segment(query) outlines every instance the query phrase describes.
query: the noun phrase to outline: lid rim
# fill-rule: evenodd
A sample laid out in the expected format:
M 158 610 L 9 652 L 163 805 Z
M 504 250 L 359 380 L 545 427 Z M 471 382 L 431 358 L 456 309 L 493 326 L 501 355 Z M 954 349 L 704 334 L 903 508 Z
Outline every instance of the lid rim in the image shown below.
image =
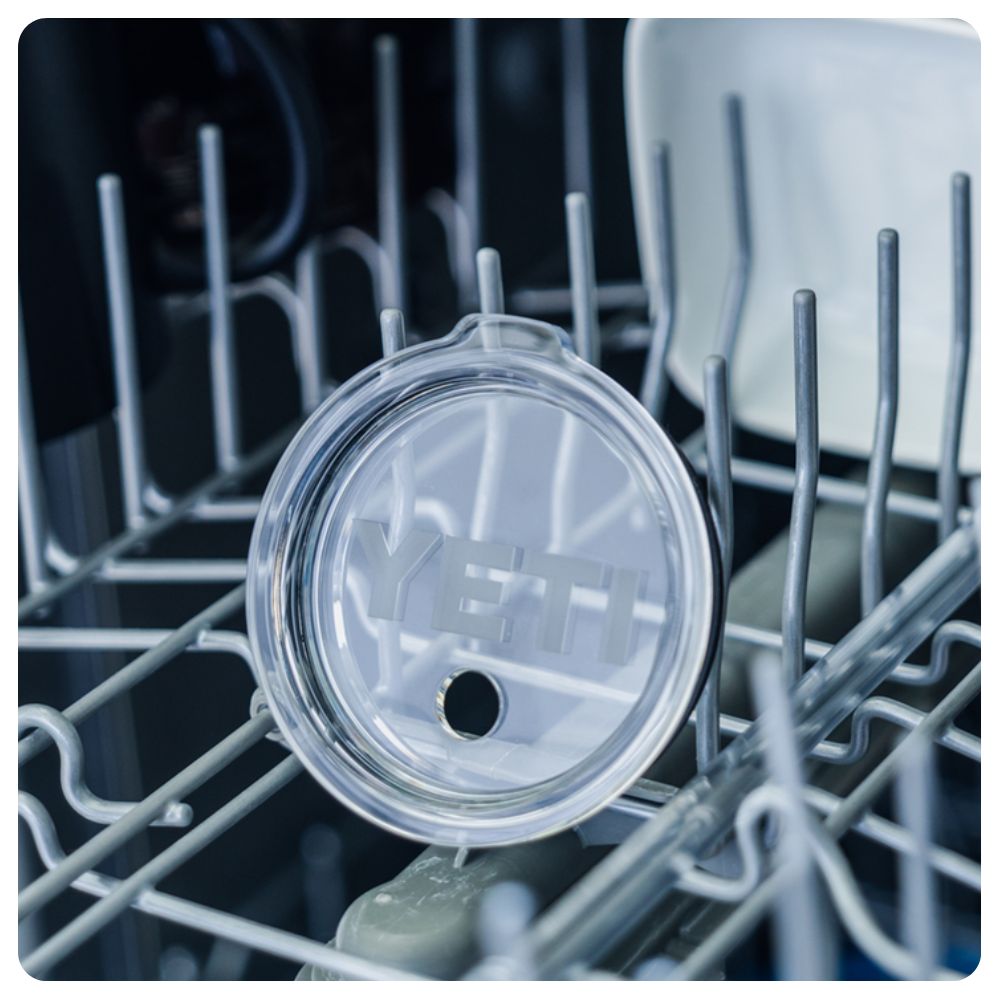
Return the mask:
M 264 496 L 251 543 L 247 591 L 247 621 L 262 688 L 281 731 L 309 772 L 337 799 L 376 825 L 414 840 L 459 846 L 495 846 L 536 839 L 577 825 L 630 787 L 683 728 L 708 674 L 721 630 L 721 565 L 715 533 L 695 473 L 681 450 L 622 386 L 567 351 L 560 337 L 557 351 L 540 352 L 501 348 L 501 354 L 461 345 L 470 328 L 484 322 L 521 324 L 510 317 L 471 317 L 446 338 L 392 355 L 351 379 L 307 421 L 281 459 Z M 288 521 L 309 484 L 293 481 L 296 470 L 316 468 L 320 455 L 349 438 L 355 441 L 372 422 L 371 415 L 350 414 L 366 396 L 395 388 L 408 395 L 398 383 L 413 385 L 428 358 L 433 360 L 437 376 L 423 387 L 444 380 L 449 368 L 467 366 L 477 352 L 484 366 L 492 353 L 510 376 L 526 370 L 543 382 L 547 369 L 551 385 L 557 367 L 563 380 L 571 376 L 597 390 L 607 419 L 617 419 L 642 460 L 659 473 L 658 485 L 667 471 L 677 490 L 672 505 L 686 515 L 697 562 L 708 568 L 697 604 L 707 612 L 688 642 L 690 662 L 678 691 L 665 681 L 646 718 L 614 762 L 621 765 L 618 776 L 588 781 L 555 803 L 526 810 L 516 804 L 534 785 L 495 794 L 509 808 L 477 810 L 458 797 L 451 808 L 438 801 L 423 809 L 421 800 L 370 774 L 367 788 L 350 765 L 362 770 L 364 761 L 350 757 L 350 742 L 318 749 L 324 738 L 306 712 L 297 714 L 292 690 L 304 664 L 287 655 Z M 618 736 L 624 723 L 571 769 L 581 768 Z M 681 698 L 665 706 L 667 689 Z M 333 425 L 333 434 L 322 435 L 321 429 Z

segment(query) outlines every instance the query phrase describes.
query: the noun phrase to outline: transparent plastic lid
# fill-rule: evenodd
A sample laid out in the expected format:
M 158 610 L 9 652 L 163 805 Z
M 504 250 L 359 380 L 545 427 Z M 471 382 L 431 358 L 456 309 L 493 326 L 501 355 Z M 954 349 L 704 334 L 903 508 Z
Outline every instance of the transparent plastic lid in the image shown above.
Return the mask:
M 564 333 L 550 325 L 503 316 L 472 316 L 441 340 L 402 351 L 364 371 L 343 386 L 308 420 L 287 450 L 266 490 L 251 546 L 247 604 L 249 627 L 265 695 L 284 736 L 312 774 L 338 798 L 370 820 L 405 836 L 444 845 L 499 845 L 543 836 L 576 824 L 629 787 L 684 725 L 702 684 L 717 630 L 718 555 L 696 483 L 677 448 L 627 391 L 573 354 Z

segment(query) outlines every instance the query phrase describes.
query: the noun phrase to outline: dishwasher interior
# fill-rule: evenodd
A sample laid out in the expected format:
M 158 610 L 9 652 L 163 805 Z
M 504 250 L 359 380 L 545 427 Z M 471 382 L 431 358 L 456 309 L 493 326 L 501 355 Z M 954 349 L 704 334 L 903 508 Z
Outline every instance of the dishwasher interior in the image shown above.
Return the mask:
M 721 89 L 697 121 L 721 159 L 704 165 L 724 227 L 708 237 L 723 278 L 711 328 L 691 319 L 692 169 L 673 135 L 653 143 L 641 171 L 631 162 L 637 126 L 624 112 L 638 35 L 672 26 L 610 20 L 53 21 L 30 24 L 19 46 L 19 954 L 35 978 L 80 980 L 499 979 L 925 979 L 966 977 L 980 961 L 980 680 L 978 410 L 978 160 L 952 163 L 938 179 L 932 211 L 945 220 L 931 249 L 888 227 L 861 233 L 871 293 L 860 312 L 828 318 L 861 330 L 870 351 L 835 391 L 870 395 L 864 452 L 829 445 L 839 431 L 824 423 L 825 297 L 837 268 L 781 292 L 772 341 L 754 340 L 745 321 L 771 271 L 761 257 L 775 222 L 752 198 L 761 181 L 754 128 L 776 129 L 767 88 Z M 540 318 L 564 328 L 580 354 L 637 397 L 680 446 L 701 486 L 720 552 L 721 640 L 690 720 L 639 781 L 601 811 L 557 835 L 512 846 L 468 849 L 419 844 L 366 821 L 314 782 L 277 730 L 260 687 L 245 614 L 248 544 L 274 465 L 306 418 L 346 381 L 396 348 L 431 343 L 473 313 Z M 893 455 L 899 406 L 919 409 L 907 388 L 908 266 L 940 265 L 941 358 L 926 461 Z M 785 372 L 781 434 L 740 423 L 752 385 L 734 375 L 739 364 Z M 693 94 L 681 85 L 653 96 L 683 111 Z M 677 350 L 698 363 L 682 388 Z M 829 22 L 791 22 L 828 39 Z

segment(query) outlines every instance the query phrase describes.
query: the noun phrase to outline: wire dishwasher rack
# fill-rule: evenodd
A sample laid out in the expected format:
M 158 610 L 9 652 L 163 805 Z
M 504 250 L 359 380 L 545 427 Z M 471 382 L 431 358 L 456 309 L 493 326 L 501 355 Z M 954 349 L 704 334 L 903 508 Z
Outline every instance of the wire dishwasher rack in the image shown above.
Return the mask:
M 939 838 L 953 768 L 979 768 L 980 739 L 956 722 L 979 696 L 981 667 L 956 647 L 980 645 L 980 626 L 955 617 L 979 588 L 978 481 L 962 482 L 958 460 L 972 320 L 970 179 L 952 177 L 954 322 L 936 497 L 900 488 L 891 463 L 898 387 L 898 238 L 890 229 L 877 234 L 879 402 L 867 477 L 821 473 L 816 390 L 817 298 L 801 290 L 789 305 L 790 348 L 795 353 L 796 437 L 793 465 L 733 455 L 727 372 L 752 264 L 740 98 L 732 96 L 720 111 L 720 127 L 728 128 L 736 237 L 722 355 L 706 358 L 704 426 L 683 441 L 688 457 L 705 479 L 731 591 L 724 645 L 689 727 L 696 739 L 678 742 L 689 778 L 676 785 L 648 778 L 578 832 L 601 856 L 537 911 L 508 884 L 492 887 L 477 908 L 479 954 L 454 974 L 474 978 L 703 978 L 724 975 L 732 956 L 764 927 L 772 930 L 762 977 L 830 979 L 851 974 L 835 961 L 848 947 L 871 976 L 958 979 L 978 962 L 979 861 Z M 223 523 L 252 523 L 260 500 L 246 486 L 268 472 L 295 430 L 289 427 L 252 452 L 242 447 L 233 303 L 262 296 L 277 304 L 287 321 L 304 416 L 328 395 L 322 260 L 337 250 L 358 255 L 370 272 L 376 309 L 400 307 L 406 282 L 398 48 L 384 37 L 376 44 L 379 187 L 378 237 L 344 228 L 314 239 L 299 255 L 293 279 L 277 274 L 240 284 L 229 281 L 222 134 L 210 125 L 199 132 L 206 227 L 207 293 L 169 303 L 174 315 L 208 314 L 215 473 L 184 496 L 167 495 L 149 473 L 138 366 L 121 184 L 113 175 L 98 182 L 117 400 L 117 442 L 125 524 L 113 540 L 79 556 L 66 551 L 48 525 L 22 328 L 19 353 L 19 486 L 22 565 L 28 590 L 18 606 L 22 672 L 38 651 L 134 656 L 70 704 L 20 707 L 18 765 L 56 753 L 67 805 L 93 824 L 93 834 L 65 851 L 49 808 L 22 790 L 18 808 L 45 871 L 22 888 L 17 903 L 23 930 L 36 910 L 69 893 L 97 898 L 58 930 L 30 941 L 21 958 L 26 971 L 41 978 L 129 908 L 251 952 L 268 953 L 315 978 L 408 979 L 426 975 L 383 956 L 365 955 L 160 890 L 159 884 L 220 838 L 230 838 L 303 769 L 274 738 L 266 770 L 243 788 L 228 786 L 225 768 L 276 733 L 267 706 L 255 696 L 245 722 L 204 752 L 183 720 L 184 705 L 162 704 L 191 761 L 136 802 L 108 801 L 89 789 L 79 727 L 157 676 L 205 652 L 233 658 L 256 670 L 242 623 L 245 564 L 215 543 Z M 475 302 L 477 284 L 483 311 L 504 310 L 499 255 L 480 245 L 479 59 L 476 22 L 456 24 L 456 195 L 434 192 L 460 303 Z M 780 627 L 747 624 L 732 614 L 739 571 L 731 572 L 738 508 L 777 497 L 790 502 Z M 834 546 L 860 555 L 861 616 L 832 643 L 807 637 L 806 598 L 814 540 L 824 511 L 850 512 L 856 536 L 836 535 Z M 167 615 L 181 590 L 213 586 L 227 590 L 177 628 L 81 627 L 53 623 L 59 601 L 88 588 L 128 588 L 159 584 Z M 571 283 L 563 293 L 579 352 L 596 359 L 602 343 L 597 317 L 615 313 L 623 290 L 596 285 L 588 197 L 574 192 L 566 200 Z M 674 300 L 669 152 L 655 150 L 663 285 L 654 289 L 640 399 L 659 417 L 664 413 Z M 885 551 L 921 522 L 937 532 L 937 545 L 888 593 Z M 102 863 L 150 827 L 161 827 L 152 857 L 121 879 L 101 872 Z M 190 559 L 156 556 L 159 543 L 195 525 L 200 551 Z M 736 656 L 757 712 L 724 712 Z M 875 890 L 853 863 L 859 846 L 894 876 Z M 214 783 L 219 788 L 211 814 L 194 816 L 185 798 Z M 976 932 L 961 958 L 950 930 L 958 911 Z M 572 24 L 565 31 L 568 88 L 581 68 Z M 587 117 L 568 101 L 568 128 L 587 129 Z M 390 335 L 398 318 L 392 311 L 382 317 Z M 474 862 L 460 853 L 451 870 Z M 875 809 L 888 800 L 891 820 Z

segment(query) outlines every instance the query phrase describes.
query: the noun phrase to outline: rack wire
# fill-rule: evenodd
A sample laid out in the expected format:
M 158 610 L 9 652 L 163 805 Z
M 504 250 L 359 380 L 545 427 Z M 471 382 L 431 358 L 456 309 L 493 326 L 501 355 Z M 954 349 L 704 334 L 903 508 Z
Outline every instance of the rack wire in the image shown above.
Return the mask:
M 935 761 L 943 753 L 980 761 L 980 740 L 954 723 L 980 690 L 980 666 L 957 678 L 949 660 L 956 645 L 980 646 L 979 626 L 952 618 L 979 583 L 978 508 L 962 505 L 958 457 L 971 331 L 970 189 L 964 174 L 953 178 L 954 327 L 936 499 L 890 488 L 898 380 L 898 236 L 889 229 L 878 235 L 879 412 L 866 483 L 820 474 L 816 376 L 816 298 L 810 291 L 797 292 L 791 312 L 796 388 L 796 445 L 794 468 L 733 456 L 728 373 L 753 265 L 740 98 L 732 95 L 723 107 L 731 160 L 734 254 L 718 338 L 719 354 L 706 358 L 704 424 L 683 446 L 705 481 L 728 581 L 733 561 L 733 485 L 791 497 L 792 512 L 780 630 L 725 622 L 725 642 L 758 650 L 751 675 L 759 715 L 751 720 L 719 711 L 720 651 L 695 714 L 697 775 L 681 789 L 654 783 L 608 807 L 629 822 L 619 844 L 540 915 L 495 888 L 481 919 L 508 927 L 482 939 L 501 943 L 466 975 L 532 978 L 597 976 L 603 955 L 675 893 L 726 907 L 713 929 L 681 962 L 647 964 L 637 978 L 699 978 L 710 974 L 773 912 L 776 972 L 785 978 L 830 978 L 829 919 L 816 886 L 822 883 L 844 932 L 886 973 L 900 978 L 954 978 L 941 963 L 936 883 L 943 879 L 979 891 L 979 864 L 934 842 Z M 420 978 L 295 933 L 162 892 L 156 885 L 298 777 L 303 768 L 290 753 L 207 817 L 194 817 L 183 799 L 275 731 L 267 706 L 256 696 L 244 723 L 138 802 L 105 801 L 88 788 L 78 726 L 189 653 L 222 653 L 257 671 L 245 633 L 225 626 L 243 610 L 245 562 L 213 554 L 211 538 L 198 558 L 164 559 L 146 555 L 148 545 L 191 523 L 251 522 L 260 498 L 240 491 L 275 462 L 295 428 L 285 428 L 252 453 L 242 449 L 233 303 L 253 296 L 273 300 L 286 318 L 304 417 L 335 387 L 326 375 L 322 262 L 328 254 L 353 253 L 369 271 L 386 354 L 405 345 L 406 238 L 402 196 L 403 157 L 397 43 L 384 37 L 376 43 L 379 204 L 377 237 L 346 227 L 313 240 L 299 255 L 293 281 L 279 274 L 243 283 L 230 282 L 221 132 L 205 125 L 199 136 L 206 229 L 207 292 L 170 303 L 176 317 L 208 313 L 215 473 L 184 496 L 170 496 L 154 481 L 147 460 L 121 185 L 112 175 L 98 181 L 113 355 L 124 527 L 93 553 L 68 554 L 49 526 L 34 428 L 23 328 L 19 330 L 19 500 L 26 595 L 19 601 L 19 650 L 134 652 L 135 657 L 68 706 L 26 705 L 19 710 L 19 766 L 55 747 L 66 803 L 100 829 L 67 854 L 45 805 L 24 791 L 18 805 L 46 871 L 18 894 L 21 920 L 71 889 L 98 900 L 21 959 L 26 971 L 41 977 L 127 908 L 353 980 Z M 595 364 L 601 361 L 600 313 L 647 298 L 645 290 L 596 284 L 590 214 L 589 133 L 582 24 L 564 28 L 568 175 L 577 189 L 565 199 L 571 286 L 516 293 L 515 303 L 570 309 L 577 351 Z M 505 301 L 498 253 L 482 247 L 478 28 L 474 21 L 456 23 L 456 193 L 433 191 L 427 203 L 443 226 L 461 307 L 501 313 Z M 805 636 L 805 599 L 817 502 L 861 508 L 862 618 L 833 645 Z M 80 588 L 232 584 L 233 588 L 177 628 L 70 627 L 45 624 L 47 610 Z M 675 315 L 669 149 L 653 149 L 660 282 L 648 292 L 651 318 L 640 399 L 661 418 L 670 384 L 666 373 Z M 841 845 L 849 832 L 887 848 L 898 861 L 903 941 L 892 940 L 874 917 Z M 939 545 L 899 586 L 885 593 L 884 551 L 888 513 L 937 525 Z M 151 824 L 177 830 L 172 843 L 122 880 L 97 872 L 101 862 Z M 862 759 L 869 765 L 844 793 L 807 779 L 810 761 L 845 770 Z M 935 693 L 922 707 L 881 693 L 889 682 Z M 906 735 L 890 749 L 869 737 L 873 720 L 888 722 Z M 873 808 L 888 788 L 896 787 L 898 823 L 879 816 Z M 929 638 L 932 652 L 926 666 L 907 659 Z M 839 743 L 830 734 L 847 719 L 850 736 Z

